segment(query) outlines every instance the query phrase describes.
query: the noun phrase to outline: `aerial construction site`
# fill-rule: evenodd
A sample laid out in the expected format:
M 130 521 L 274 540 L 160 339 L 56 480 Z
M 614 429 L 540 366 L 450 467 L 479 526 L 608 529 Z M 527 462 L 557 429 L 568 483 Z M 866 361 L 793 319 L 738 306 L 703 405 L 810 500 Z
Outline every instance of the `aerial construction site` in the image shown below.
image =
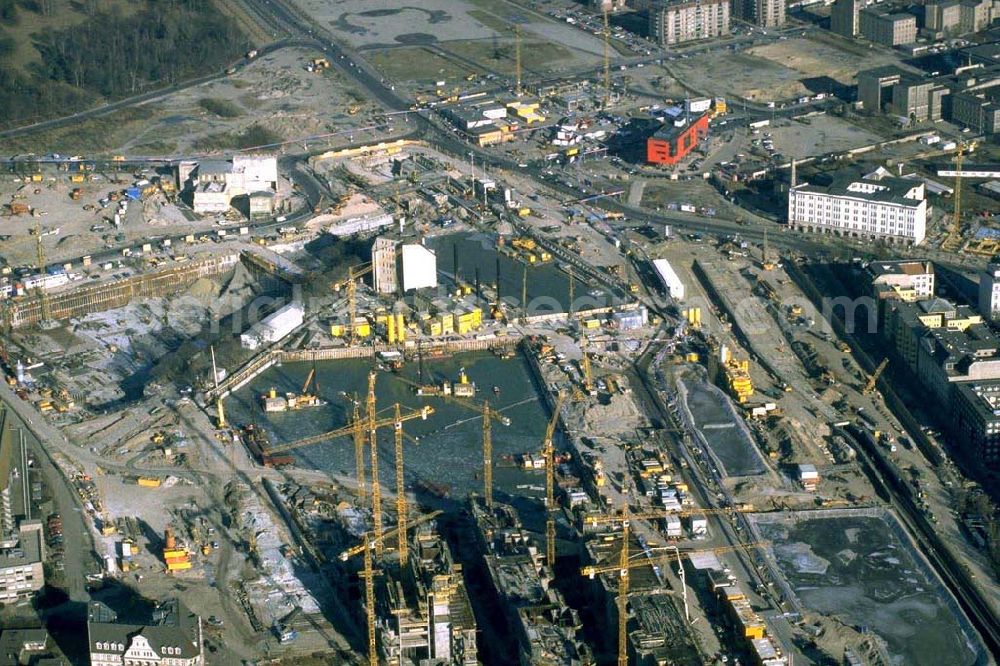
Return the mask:
M 816 123 L 846 152 L 875 133 L 818 112 L 805 120 L 747 96 L 741 112 L 723 97 L 684 98 L 661 108 L 663 88 L 687 95 L 665 51 L 608 18 L 568 3 L 512 4 L 523 16 L 471 1 L 370 10 L 367 3 L 240 2 L 246 24 L 282 27 L 264 54 L 255 48 L 223 74 L 146 100 L 157 116 L 146 131 L 173 142 L 170 155 L 139 156 L 137 138 L 94 156 L 25 153 L 4 161 L 0 192 L 11 234 L 0 237 L 0 493 L 0 563 L 22 587 L 0 587 L 0 628 L 34 612 L 27 600 L 75 618 L 48 630 L 67 663 L 131 663 L 133 637 L 181 636 L 182 650 L 162 638 L 159 657 L 177 664 L 601 665 L 991 664 L 998 652 L 1000 591 L 990 473 L 994 442 L 969 428 L 993 429 L 992 360 L 1000 350 L 969 295 L 1000 281 L 1000 267 L 924 258 L 922 245 L 798 231 L 771 214 L 798 196 L 830 196 L 828 163 L 794 123 Z M 208 91 L 226 98 L 201 105 L 219 132 L 258 105 L 281 116 L 279 141 L 198 152 L 217 133 L 188 136 L 167 116 Z M 878 164 L 851 193 L 924 187 Z M 740 149 L 766 158 L 763 175 L 735 174 Z M 784 31 L 765 40 L 757 54 L 784 53 Z M 338 111 L 327 121 L 311 106 L 334 94 Z M 635 145 L 636 126 L 665 125 Z M 776 158 L 773 142 L 787 141 L 790 165 Z

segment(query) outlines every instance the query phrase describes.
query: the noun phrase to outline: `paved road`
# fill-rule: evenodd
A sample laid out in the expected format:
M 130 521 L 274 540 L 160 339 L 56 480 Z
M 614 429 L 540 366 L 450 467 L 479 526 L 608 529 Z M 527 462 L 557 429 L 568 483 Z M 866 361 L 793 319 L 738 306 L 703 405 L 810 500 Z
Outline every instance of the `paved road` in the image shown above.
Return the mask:
M 66 591 L 72 601 L 85 602 L 89 600 L 85 577 L 87 573 L 96 572 L 96 555 L 93 539 L 83 517 L 82 501 L 72 484 L 56 467 L 51 457 L 53 451 L 48 442 L 65 440 L 63 436 L 43 419 L 30 404 L 18 398 L 6 383 L 0 383 L 0 398 L 24 425 L 27 438 L 33 450 L 37 452 L 36 458 L 52 494 L 56 509 L 62 515 L 63 529 L 64 560 L 65 568 L 63 572 Z M 94 566 L 88 572 L 88 565 Z

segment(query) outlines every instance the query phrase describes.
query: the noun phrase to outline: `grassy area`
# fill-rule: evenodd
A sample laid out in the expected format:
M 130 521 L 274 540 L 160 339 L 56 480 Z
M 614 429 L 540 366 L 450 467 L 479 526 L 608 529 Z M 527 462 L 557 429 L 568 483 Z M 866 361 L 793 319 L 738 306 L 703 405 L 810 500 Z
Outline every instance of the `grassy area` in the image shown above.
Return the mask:
M 398 82 L 415 81 L 423 82 L 436 80 L 461 78 L 469 73 L 466 68 L 450 61 L 423 47 L 404 47 L 371 52 L 368 56 L 369 62 L 385 74 L 387 78 Z
M 277 143 L 283 140 L 282 136 L 271 130 L 258 124 L 253 124 L 241 132 L 234 133 L 224 132 L 212 134 L 195 141 L 193 145 L 194 149 L 200 151 L 213 151 L 242 150 L 259 146 Z
M 72 154 L 77 153 L 110 153 L 133 137 L 139 128 L 150 121 L 150 109 L 127 108 L 107 115 L 78 122 L 72 125 L 35 133 L 20 137 L 7 138 L 0 140 L 0 151 L 10 153 L 30 152 L 43 153 L 56 152 Z
M 513 42 L 499 44 L 497 49 L 478 40 L 450 42 L 441 45 L 441 49 L 459 57 L 473 61 L 485 69 L 504 75 L 514 75 L 516 68 L 516 55 Z M 573 54 L 569 49 L 559 44 L 547 41 L 523 41 L 521 48 L 522 67 L 526 72 L 552 70 L 559 62 L 572 60 Z
M 198 105 L 206 111 L 221 118 L 234 118 L 242 116 L 244 113 L 242 108 L 238 105 L 231 101 L 217 98 L 202 98 L 198 101 Z

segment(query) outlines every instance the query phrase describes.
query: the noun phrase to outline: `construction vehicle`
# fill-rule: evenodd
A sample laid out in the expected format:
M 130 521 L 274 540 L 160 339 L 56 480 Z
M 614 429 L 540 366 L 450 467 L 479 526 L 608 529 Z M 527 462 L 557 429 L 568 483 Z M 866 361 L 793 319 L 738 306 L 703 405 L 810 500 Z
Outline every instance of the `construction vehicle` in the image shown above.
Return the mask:
M 318 71 L 330 68 L 330 62 L 325 58 L 313 58 L 310 63 L 315 70 Z
M 365 585 L 365 606 L 368 646 L 368 660 L 370 666 L 379 666 L 379 661 L 376 642 L 376 621 L 374 579 L 375 573 L 372 552 L 373 548 L 379 551 L 379 544 L 382 540 L 398 536 L 400 543 L 406 540 L 405 528 L 396 527 L 377 538 L 366 533 L 363 537 L 361 543 L 341 553 L 340 559 L 346 562 L 352 557 L 360 553 L 364 554 L 362 571 L 358 575 L 364 579 Z M 434 511 L 411 522 L 407 527 L 412 528 L 434 519 L 443 512 Z
M 737 360 L 732 356 L 727 347 L 723 346 L 720 354 L 722 363 L 722 369 L 725 379 L 726 387 L 738 403 L 744 403 L 755 393 L 749 370 L 749 359 Z
M 764 271 L 771 271 L 776 267 L 775 263 L 770 261 L 767 228 L 764 228 L 763 240 L 761 264 L 761 269 Z
M 554 486 L 554 435 L 564 400 L 566 395 L 561 392 L 557 397 L 553 412 L 547 427 L 543 444 L 543 455 L 545 460 L 546 480 L 546 561 L 548 566 L 554 570 L 555 564 L 555 523 L 553 518 L 555 509 Z
M 876 368 L 862 389 L 862 395 L 869 395 L 875 388 L 878 380 L 888 365 L 889 359 L 886 357 Z

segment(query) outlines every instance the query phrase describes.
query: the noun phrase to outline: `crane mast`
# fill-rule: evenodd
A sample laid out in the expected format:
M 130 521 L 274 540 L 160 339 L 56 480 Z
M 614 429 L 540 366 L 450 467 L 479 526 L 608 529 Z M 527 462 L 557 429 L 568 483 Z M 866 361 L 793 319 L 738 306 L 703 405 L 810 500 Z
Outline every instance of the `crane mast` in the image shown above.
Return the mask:
M 351 422 L 356 464 L 356 472 L 358 487 L 359 506 L 365 506 L 367 492 L 364 454 L 365 436 L 365 422 L 362 418 L 360 410 L 360 403 L 356 395 L 353 401 L 352 418 Z
M 555 525 L 553 514 L 555 506 L 554 487 L 554 436 L 565 395 L 561 392 L 557 398 L 553 413 L 547 428 L 543 445 L 543 453 L 545 461 L 546 479 L 546 553 L 547 563 L 550 568 L 554 569 L 556 556 L 555 547 Z
M 371 489 L 373 513 L 373 528 L 375 539 L 376 555 L 381 558 L 384 551 L 382 528 L 381 493 L 379 481 L 377 441 L 376 406 L 375 388 L 376 378 L 376 373 L 373 371 L 369 373 L 368 384 L 367 409 L 367 420 L 369 431 L 369 441 L 371 461 Z
M 396 500 L 397 520 L 399 532 L 398 545 L 400 561 L 404 566 L 408 559 L 408 545 L 406 536 L 407 520 L 407 503 L 405 491 L 403 457 L 403 423 L 399 403 L 395 403 L 395 422 L 394 426 L 395 444 L 396 488 Z
M 492 441 L 491 428 L 492 417 L 488 399 L 483 406 L 483 422 L 482 443 L 484 463 L 484 500 L 487 507 L 492 509 L 493 503 L 493 482 Z

